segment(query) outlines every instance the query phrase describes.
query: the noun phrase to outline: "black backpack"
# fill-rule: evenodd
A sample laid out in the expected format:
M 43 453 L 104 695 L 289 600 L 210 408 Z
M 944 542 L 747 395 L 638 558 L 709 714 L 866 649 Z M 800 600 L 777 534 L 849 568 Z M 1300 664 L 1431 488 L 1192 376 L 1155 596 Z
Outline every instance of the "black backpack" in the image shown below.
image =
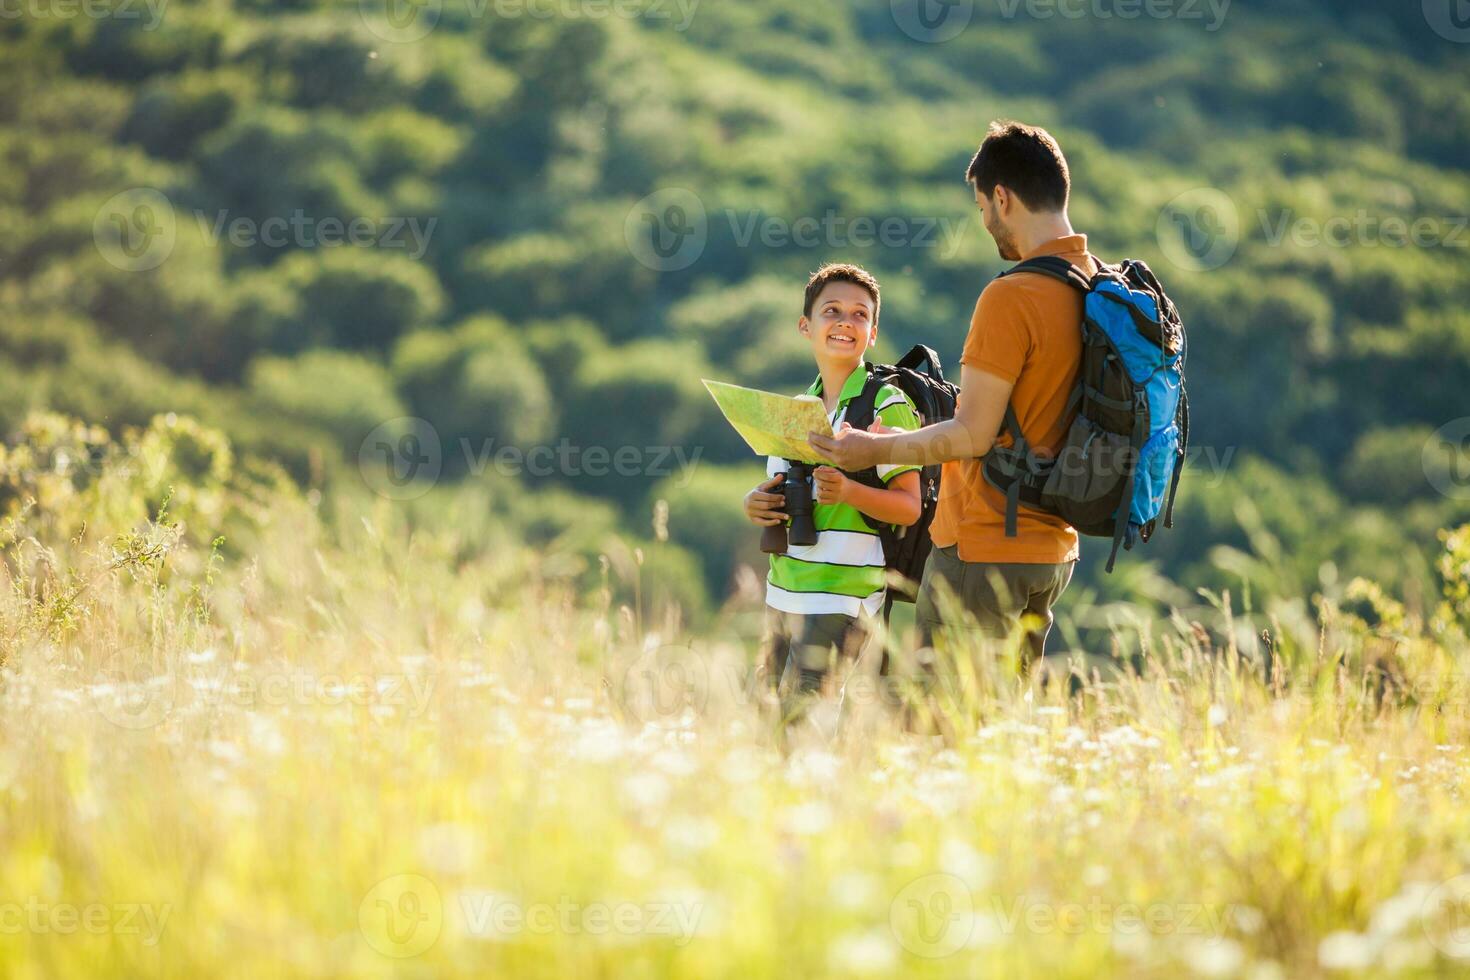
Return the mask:
M 934 350 L 924 345 L 916 345 L 894 365 L 868 364 L 869 376 L 862 390 L 848 405 L 845 420 L 855 429 L 865 429 L 875 420 L 878 391 L 885 385 L 892 385 L 905 393 L 916 407 L 921 427 L 954 418 L 959 387 L 945 380 L 940 359 Z M 904 584 L 889 587 L 887 602 L 890 606 L 894 600 L 914 602 L 931 545 L 929 530 L 937 507 L 942 466 L 934 465 L 921 468 L 920 479 L 922 511 L 919 520 L 911 526 L 897 528 L 877 522 L 862 514 L 864 521 L 878 533 L 882 541 L 887 569 L 903 577 Z M 865 485 L 880 488 L 885 486 L 875 467 L 847 475 Z
M 1060 516 L 1082 534 L 1113 539 L 1106 570 L 1111 573 L 1120 546 L 1131 549 L 1136 540 L 1148 541 L 1159 522 L 1172 528 L 1174 501 L 1188 446 L 1189 416 L 1183 371 L 1187 344 L 1182 320 L 1156 277 L 1142 261 L 1128 259 L 1113 267 L 1098 262 L 1098 272 L 1090 278 L 1061 257 L 1047 256 L 1030 259 L 1001 274 L 1031 272 L 1049 276 L 1074 288 L 1084 296 L 1081 371 L 1069 405 L 1078 410 L 1056 459 L 1038 458 L 1025 441 L 1012 406 L 1007 406 L 1005 425 L 1014 440 L 1010 446 L 993 448 L 983 461 L 985 479 L 1007 496 L 1006 534 L 1015 537 L 1019 506 Z

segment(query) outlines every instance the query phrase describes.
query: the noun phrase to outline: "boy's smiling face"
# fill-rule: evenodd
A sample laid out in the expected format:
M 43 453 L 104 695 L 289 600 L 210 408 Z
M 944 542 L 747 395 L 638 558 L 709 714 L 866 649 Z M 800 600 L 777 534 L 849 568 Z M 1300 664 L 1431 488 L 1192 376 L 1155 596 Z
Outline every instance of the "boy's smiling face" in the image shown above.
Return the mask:
M 810 317 L 803 316 L 798 323 L 798 330 L 811 344 L 818 363 L 849 364 L 855 366 L 862 360 L 865 351 L 876 343 L 878 330 L 874 318 L 876 303 L 864 286 L 844 281 L 833 281 L 824 287 L 814 303 Z

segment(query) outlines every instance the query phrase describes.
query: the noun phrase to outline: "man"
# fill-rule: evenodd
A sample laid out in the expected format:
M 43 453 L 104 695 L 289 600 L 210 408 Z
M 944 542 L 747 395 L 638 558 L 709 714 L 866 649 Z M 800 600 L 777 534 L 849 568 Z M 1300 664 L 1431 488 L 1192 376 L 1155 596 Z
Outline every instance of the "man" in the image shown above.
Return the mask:
M 926 567 L 915 613 L 924 647 L 931 646 L 939 630 L 960 630 L 968 624 L 948 619 L 935 591 L 942 580 L 986 636 L 1003 637 L 1027 621 L 1030 657 L 1040 657 L 1052 622 L 1052 606 L 1068 585 L 1079 553 L 1077 532 L 1059 518 L 1022 508 L 1014 538 L 1005 534 L 1005 497 L 984 480 L 980 459 L 995 445 L 1009 445 L 1010 435 L 1001 431 L 1008 404 L 1013 406 L 1023 434 L 1038 455 L 1055 457 L 1076 411 L 1069 404 L 1080 366 L 1082 299 L 1078 291 L 1041 274 L 1021 273 L 991 281 L 979 298 L 961 358 L 961 393 L 954 419 L 905 434 L 845 429 L 832 438 L 812 433 L 811 446 L 840 469 L 854 471 L 878 464 L 944 464 L 941 497 L 931 531 L 934 547 Z M 1062 256 L 1090 276 L 1098 270 L 1087 250 L 1086 236 L 1073 232 L 1067 212 L 1071 181 L 1066 161 L 1054 138 L 1043 129 L 1012 122 L 993 123 L 966 173 L 975 199 L 1002 258 L 1014 263 L 1040 255 Z

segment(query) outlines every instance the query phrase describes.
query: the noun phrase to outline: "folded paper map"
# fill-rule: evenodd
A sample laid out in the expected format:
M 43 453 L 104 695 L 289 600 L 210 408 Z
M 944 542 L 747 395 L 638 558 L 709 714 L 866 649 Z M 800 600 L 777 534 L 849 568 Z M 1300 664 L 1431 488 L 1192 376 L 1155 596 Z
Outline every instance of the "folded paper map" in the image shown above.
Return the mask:
M 757 454 L 805 462 L 818 461 L 807 440 L 808 434 L 814 432 L 829 434 L 833 431 L 822 400 L 810 395 L 791 397 L 709 380 L 702 380 L 728 421 Z

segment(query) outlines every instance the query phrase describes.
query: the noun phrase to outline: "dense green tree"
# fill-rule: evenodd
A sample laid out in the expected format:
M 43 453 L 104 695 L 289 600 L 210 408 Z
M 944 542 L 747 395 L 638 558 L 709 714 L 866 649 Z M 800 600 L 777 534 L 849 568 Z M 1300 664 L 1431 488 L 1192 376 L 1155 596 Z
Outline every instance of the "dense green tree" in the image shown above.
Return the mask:
M 430 31 L 410 41 L 350 0 L 235 0 L 167 7 L 162 16 L 73 16 L 34 4 L 0 26 L 0 336 L 0 425 L 16 426 L 29 408 L 52 408 L 117 429 L 173 411 L 225 430 L 243 455 L 268 454 L 314 485 L 353 465 L 363 432 L 396 413 L 424 417 L 440 432 L 449 474 L 497 500 L 541 503 L 511 522 L 550 551 L 566 547 L 569 584 L 592 587 L 619 528 L 647 544 L 644 565 L 620 552 L 616 601 L 632 601 L 639 570 L 720 593 L 751 541 L 734 516 L 744 472 L 760 466 L 711 406 L 701 376 L 794 393 L 811 380 L 811 355 L 793 331 L 806 275 L 826 260 L 858 261 L 884 285 L 881 358 L 929 342 L 953 371 L 978 293 L 1003 267 L 960 178 L 989 119 L 1010 116 L 1041 122 L 1058 134 L 1073 167 L 1073 221 L 1103 257 L 1142 256 L 1159 272 L 1189 323 L 1196 457 L 1185 480 L 1179 529 L 1148 548 L 1149 561 L 1188 586 L 1316 589 L 1327 566 L 1403 583 L 1424 575 L 1436 528 L 1467 520 L 1459 461 L 1420 452 L 1464 416 L 1470 377 L 1470 62 L 1434 9 L 1372 0 L 1248 0 L 1170 17 L 976 0 L 966 29 L 940 40 L 885 0 L 800 8 L 782 0 L 666 7 L 637 17 L 516 14 L 496 5 L 442 4 Z M 679 449 L 696 474 L 595 475 L 568 463 L 546 475 L 498 473 L 477 451 L 493 445 Z M 1103 583 L 1085 561 L 1081 585 L 1106 596 L 1134 586 L 1166 599 L 1153 570 Z M 676 261 L 648 247 L 657 229 L 693 243 Z M 897 239 L 865 240 L 851 221 L 897 222 Z M 355 221 L 376 234 L 356 246 L 326 242 Z M 669 504 L 669 542 L 649 535 L 656 500 Z
M 489 317 L 476 317 L 461 323 L 450 331 L 422 330 L 405 336 L 393 351 L 392 368 L 397 384 L 411 408 L 435 427 L 445 454 L 445 465 L 452 473 L 484 469 L 498 450 L 509 447 L 525 451 L 550 436 L 557 405 L 538 367 L 503 321 Z
M 284 261 L 279 273 L 301 297 L 300 347 L 318 344 L 383 351 L 389 349 L 399 336 L 436 321 L 445 303 L 439 283 L 430 270 L 399 250 L 343 245 L 327 249 L 301 250 Z
M 405 415 L 405 409 L 396 394 L 391 376 L 383 365 L 356 354 L 319 349 L 307 351 L 294 358 L 267 356 L 252 361 L 247 375 L 249 392 L 262 403 L 275 409 L 283 416 L 301 420 L 328 433 L 343 446 L 360 445 L 372 430 L 385 422 Z

